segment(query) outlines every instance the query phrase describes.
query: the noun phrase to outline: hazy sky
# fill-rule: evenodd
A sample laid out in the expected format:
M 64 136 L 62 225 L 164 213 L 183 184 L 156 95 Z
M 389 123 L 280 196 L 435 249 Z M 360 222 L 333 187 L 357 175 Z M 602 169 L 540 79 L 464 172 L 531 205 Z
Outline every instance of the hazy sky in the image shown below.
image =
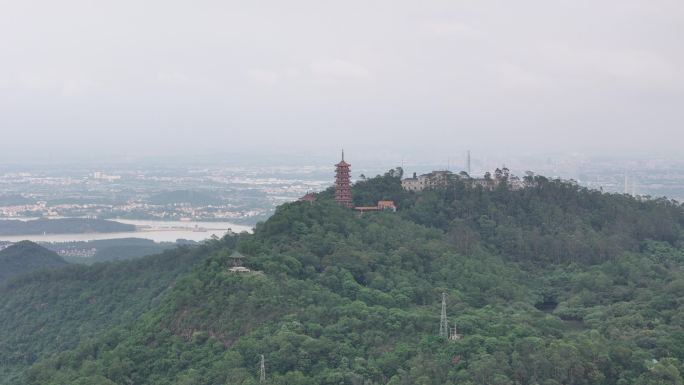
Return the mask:
M 317 1 L 31 0 L 0 0 L 0 130 L 5 154 L 80 152 L 151 153 L 216 150 L 254 151 L 260 148 L 283 151 L 335 150 L 344 145 L 351 153 L 379 149 L 421 154 L 469 148 L 581 151 L 677 151 L 684 141 L 684 0 L 579 0 Z

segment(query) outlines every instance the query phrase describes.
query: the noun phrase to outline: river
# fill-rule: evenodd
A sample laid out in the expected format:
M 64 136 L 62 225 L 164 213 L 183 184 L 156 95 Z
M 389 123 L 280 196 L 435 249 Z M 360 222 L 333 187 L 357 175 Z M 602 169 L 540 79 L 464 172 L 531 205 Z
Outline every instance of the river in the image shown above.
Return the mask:
M 129 232 L 101 233 L 57 234 L 0 236 L 1 241 L 17 242 L 23 240 L 28 240 L 36 242 L 59 242 L 86 241 L 107 239 L 138 238 L 150 239 L 156 242 L 174 242 L 178 239 L 183 239 L 195 241 L 201 241 L 215 235 L 221 238 L 229 229 L 237 233 L 245 231 L 252 232 L 252 226 L 239 225 L 228 222 L 177 221 L 130 220 L 122 219 L 116 219 L 115 221 L 136 226 L 136 231 Z

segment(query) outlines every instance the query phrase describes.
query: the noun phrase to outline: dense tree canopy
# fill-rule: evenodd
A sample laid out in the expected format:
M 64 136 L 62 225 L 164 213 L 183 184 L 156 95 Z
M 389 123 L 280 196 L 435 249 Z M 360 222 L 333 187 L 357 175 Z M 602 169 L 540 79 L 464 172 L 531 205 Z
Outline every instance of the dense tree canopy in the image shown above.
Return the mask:
M 242 234 L 207 242 L 200 247 L 132 261 L 78 268 L 41 284 L 37 275 L 16 281 L 2 293 L 3 315 L 43 301 L 50 315 L 74 299 L 45 297 L 52 286 L 74 274 L 82 275 L 81 291 L 99 290 L 101 306 L 134 306 L 134 316 L 110 323 L 65 347 L 46 342 L 59 333 L 50 332 L 34 336 L 37 359 L 13 370 L 27 384 L 258 384 L 260 355 L 265 356 L 268 384 L 518 384 L 523 385 L 588 384 L 622 385 L 684 384 L 684 248 L 682 244 L 684 217 L 680 204 L 665 200 L 639 200 L 627 196 L 601 193 L 541 177 L 528 178 L 526 188 L 512 190 L 504 183 L 491 190 L 472 186 L 464 179 L 455 179 L 446 187 L 415 193 L 404 192 L 400 184 L 401 171 L 356 183 L 352 193 L 356 204 L 371 204 L 381 199 L 395 199 L 399 212 L 358 213 L 337 206 L 326 192 L 315 201 L 283 204 L 269 220 L 258 225 L 254 234 Z M 96 279 L 104 267 L 131 275 L 125 282 L 155 286 L 155 291 L 128 291 L 127 302 L 108 292 L 118 283 Z M 438 337 L 441 293 L 447 293 L 449 321 L 463 338 L 453 342 Z M 166 265 L 171 260 L 188 269 L 158 279 L 150 269 L 131 268 L 136 263 Z M 244 254 L 251 273 L 231 273 L 227 271 L 233 250 Z M 16 354 L 7 342 L 28 330 L 3 335 L 4 365 Z M 60 333 L 71 333 L 79 327 L 68 323 Z M 98 319 L 94 313 L 79 313 L 78 318 Z M 53 325 L 48 318 L 41 325 Z

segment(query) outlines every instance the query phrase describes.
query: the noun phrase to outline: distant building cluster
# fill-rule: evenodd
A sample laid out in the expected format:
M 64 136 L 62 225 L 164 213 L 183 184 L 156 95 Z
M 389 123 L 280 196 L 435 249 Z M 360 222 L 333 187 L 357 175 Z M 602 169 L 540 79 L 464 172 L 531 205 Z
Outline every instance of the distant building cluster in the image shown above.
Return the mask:
M 112 175 L 104 174 L 106 173 L 99 171 L 97 171 L 93 173 L 93 179 L 98 180 L 104 180 L 112 182 L 113 181 L 120 180 L 122 176 L 118 175 Z
M 73 257 L 86 258 L 90 258 L 95 256 L 97 252 L 97 248 L 91 247 L 87 248 L 69 247 L 61 248 L 55 251 L 61 256 L 64 257 Z

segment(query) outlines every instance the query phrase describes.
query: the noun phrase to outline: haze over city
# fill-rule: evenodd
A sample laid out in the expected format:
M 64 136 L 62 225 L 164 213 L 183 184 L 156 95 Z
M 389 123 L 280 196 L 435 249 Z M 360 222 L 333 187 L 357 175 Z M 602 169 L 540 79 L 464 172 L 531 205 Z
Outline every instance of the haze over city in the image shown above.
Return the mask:
M 382 162 L 395 165 L 403 158 L 446 163 L 446 157 L 462 157 L 467 148 L 484 153 L 572 154 L 583 153 L 631 158 L 670 155 L 676 158 L 683 142 L 684 94 L 684 3 L 675 0 L 535 1 L 474 1 L 279 2 L 217 1 L 122 1 L 102 3 L 75 0 L 57 1 L 0 2 L 0 127 L 6 140 L 0 159 L 6 161 L 142 157 L 270 153 L 303 156 L 337 153 L 342 145 L 361 156 L 378 153 Z

